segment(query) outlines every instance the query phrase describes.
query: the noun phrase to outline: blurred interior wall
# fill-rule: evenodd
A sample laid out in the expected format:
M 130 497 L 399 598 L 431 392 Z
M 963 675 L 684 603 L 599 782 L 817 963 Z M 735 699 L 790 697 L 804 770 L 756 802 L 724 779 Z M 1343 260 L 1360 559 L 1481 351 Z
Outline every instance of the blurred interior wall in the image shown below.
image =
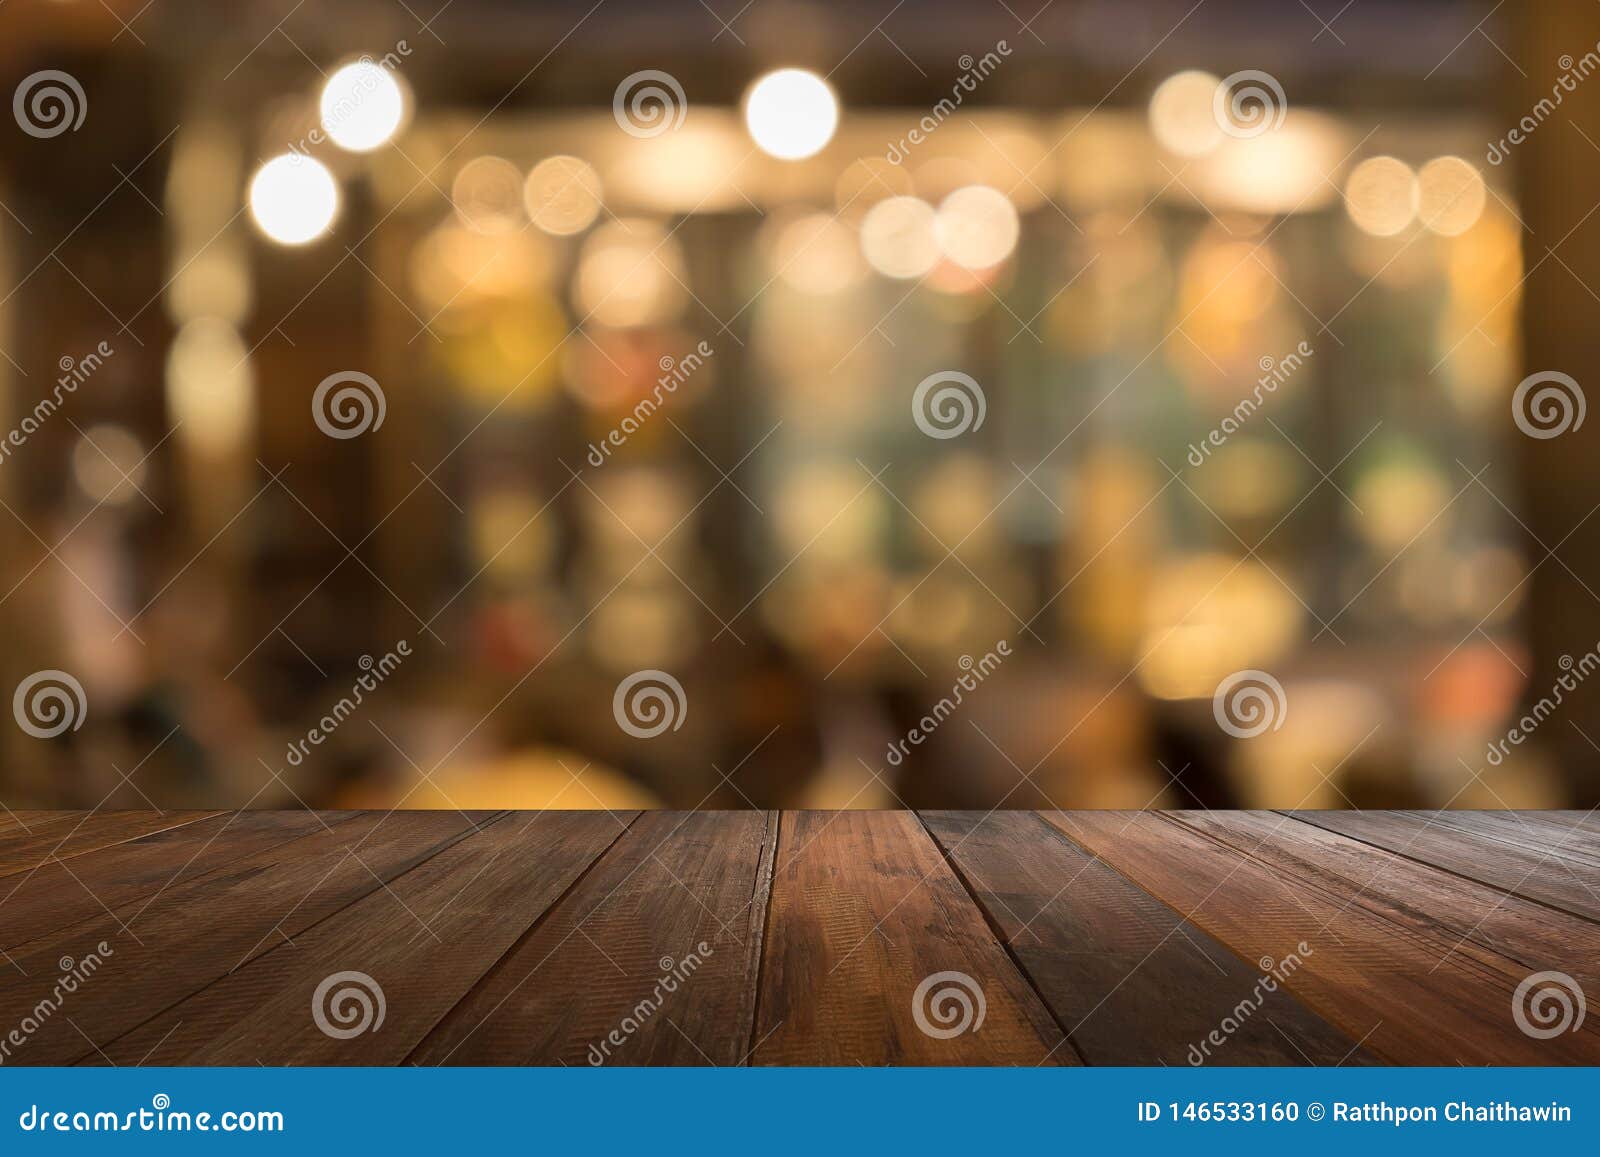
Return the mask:
M 1564 94 L 1560 109 L 1527 137 L 1517 151 L 1528 275 L 1524 289 L 1524 338 L 1527 373 L 1555 370 L 1575 377 L 1592 404 L 1600 400 L 1600 211 L 1600 75 L 1591 75 Z M 1516 439 L 1531 576 L 1527 627 L 1534 660 L 1527 693 L 1528 705 L 1551 693 L 1566 672 L 1563 656 L 1576 660 L 1600 644 L 1600 507 L 1596 503 L 1596 484 L 1600 479 L 1600 418 L 1591 417 L 1580 426 L 1548 440 Z M 1562 61 L 1600 50 L 1600 11 L 1594 4 L 1534 3 L 1516 5 L 1511 19 L 1519 40 L 1509 55 L 1527 64 L 1525 77 L 1508 65 L 1506 126 L 1516 124 L 1552 95 L 1552 78 L 1562 73 Z M 1540 728 L 1536 735 L 1568 777 L 1574 799 L 1595 798 L 1600 777 L 1600 679 L 1590 679 L 1568 694 L 1560 717 Z

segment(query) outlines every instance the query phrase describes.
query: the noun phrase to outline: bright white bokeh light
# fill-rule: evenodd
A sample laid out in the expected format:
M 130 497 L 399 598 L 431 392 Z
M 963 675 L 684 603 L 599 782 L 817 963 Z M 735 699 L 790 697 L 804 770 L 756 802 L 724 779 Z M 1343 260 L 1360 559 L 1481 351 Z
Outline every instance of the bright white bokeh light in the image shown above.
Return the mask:
M 997 189 L 980 185 L 970 185 L 954 191 L 940 204 L 935 221 L 935 234 L 941 251 L 952 263 L 969 270 L 990 269 L 1011 255 L 1018 242 L 1020 227 L 1017 211 L 1008 198 Z
M 304 244 L 324 234 L 335 220 L 339 206 L 339 192 L 333 176 L 323 164 L 309 157 L 292 154 L 282 154 L 266 162 L 252 179 L 249 190 L 249 207 L 256 224 L 267 237 L 286 246 Z
M 814 155 L 832 139 L 838 124 L 839 112 L 837 99 L 832 89 L 823 78 L 808 70 L 788 68 L 766 74 L 751 87 L 745 98 L 745 118 L 747 129 L 757 145 L 770 155 L 783 160 L 798 160 Z
M 392 72 L 368 60 L 361 60 L 340 68 L 327 79 L 320 98 L 321 125 L 336 145 L 353 152 L 368 152 L 387 142 L 399 129 L 405 116 L 407 105 L 405 94 Z

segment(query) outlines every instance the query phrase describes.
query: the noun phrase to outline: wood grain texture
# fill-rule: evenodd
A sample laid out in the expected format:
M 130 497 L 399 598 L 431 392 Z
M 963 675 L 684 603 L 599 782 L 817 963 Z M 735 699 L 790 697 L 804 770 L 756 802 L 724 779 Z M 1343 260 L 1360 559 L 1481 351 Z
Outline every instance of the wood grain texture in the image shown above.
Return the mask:
M 1369 1061 L 1353 1040 L 1304 1006 L 1279 982 L 1274 961 L 1265 972 L 1259 960 L 1244 961 L 1207 933 L 1060 834 L 1033 812 L 932 812 L 923 819 L 1086 1061 L 1091 1064 L 1339 1065 Z
M 754 1064 L 1076 1064 L 1079 1059 L 1038 997 L 993 935 L 983 916 L 914 815 L 903 812 L 784 813 L 763 957 Z M 960 1014 L 956 992 L 975 1005 L 981 993 L 984 1016 L 980 1026 Z M 931 1034 L 919 1022 L 941 1033 L 960 1027 L 964 1018 L 970 1027 L 945 1039 Z M 943 973 L 962 975 L 935 980 L 918 1002 L 918 985 Z
M 17 1025 L 25 1041 L 0 1040 L 3 1063 L 884 1064 L 1191 1063 L 1261 1063 L 1600 1064 L 1600 1017 L 1544 1040 L 1517 1028 L 1514 990 L 1536 972 L 1564 972 L 1595 998 L 1600 989 L 1600 822 L 1593 813 L 909 813 L 298 813 L 15 813 L 0 824 L 0 876 L 0 1026 Z M 311 1010 L 317 987 L 340 973 L 362 973 L 384 997 L 384 1023 L 348 1036 L 323 1031 Z M 983 1009 L 982 1024 L 961 1026 L 958 994 Z M 57 984 L 95 963 L 64 995 Z
M 1353 889 L 1329 887 L 1284 874 L 1248 852 L 1216 840 L 1171 817 L 1158 813 L 1077 812 L 1046 816 L 1061 830 L 1246 957 L 1298 955 L 1302 961 L 1288 983 L 1291 991 L 1381 1059 L 1403 1064 L 1592 1064 L 1600 1062 L 1600 1030 L 1590 1018 L 1581 1030 L 1544 1041 L 1520 1032 L 1512 1016 L 1512 996 L 1528 969 L 1441 927 L 1408 927 L 1383 917 L 1359 903 Z M 1281 815 L 1271 822 L 1295 823 Z
M 1430 812 L 1331 812 L 1307 811 L 1290 813 L 1297 819 L 1478 881 L 1504 892 L 1513 892 L 1591 920 L 1600 920 L 1600 858 L 1590 854 L 1588 863 L 1582 855 L 1594 846 L 1579 833 L 1561 833 L 1544 843 L 1502 838 L 1506 831 L 1497 825 L 1498 837 L 1460 817 L 1474 813 Z
M 1582 813 L 1564 813 L 1569 819 L 1562 834 L 1552 840 L 1548 828 L 1550 820 L 1537 813 L 1505 811 L 1441 811 L 1401 813 L 1419 815 L 1456 830 L 1471 833 L 1533 851 L 1592 865 L 1600 864 L 1600 832 L 1595 829 L 1593 817 L 1583 818 Z
M 1240 812 L 1208 814 L 1172 813 L 1180 822 L 1251 855 L 1273 871 L 1359 905 L 1383 919 L 1421 935 L 1441 931 L 1516 964 L 1525 973 L 1554 970 L 1573 976 L 1585 987 L 1600 993 L 1600 926 L 1569 913 L 1299 821 L 1285 825 L 1276 813 Z
M 62 958 L 81 962 L 94 952 L 104 959 L 97 972 L 56 1013 L 42 1019 L 19 1055 L 29 1064 L 73 1063 L 97 1052 L 100 1042 L 110 1041 L 241 965 L 295 936 L 470 833 L 473 820 L 453 812 L 368 813 L 285 847 L 255 854 L 190 883 L 170 889 L 142 910 L 134 903 L 24 944 L 9 952 L 15 966 L 0 976 L 0 1024 L 20 1024 L 53 989 Z
M 417 1064 L 739 1064 L 749 1050 L 757 969 L 776 825 L 774 816 L 756 812 L 650 813 L 641 814 L 615 846 L 426 1039 L 411 1058 Z
M 143 903 L 167 889 L 201 877 L 221 866 L 354 818 L 355 813 L 260 811 L 219 815 L 92 851 L 68 863 L 49 858 L 38 870 L 0 879 L 0 949 L 7 949 L 137 901 Z
M 196 822 L 219 813 L 213 811 L 137 812 L 86 812 L 74 822 L 46 825 L 30 834 L 6 837 L 0 844 L 0 877 L 36 870 L 49 860 L 63 861 L 112 845 L 160 831 Z
M 269 1057 L 273 1063 L 386 1065 L 400 1062 L 520 936 L 616 838 L 633 813 L 615 817 L 599 812 L 544 812 L 501 817 L 299 935 L 292 944 L 281 943 L 103 1048 L 106 1059 L 118 1064 L 248 1065 Z M 381 992 L 385 1016 L 371 1031 L 361 1031 L 357 991 L 375 1003 Z M 359 974 L 331 984 L 319 1002 L 314 995 L 329 976 Z
M 15 835 L 26 835 L 53 824 L 69 820 L 81 819 L 84 813 L 67 811 L 6 810 L 0 810 L 0 837 L 8 838 Z M 4 840 L 0 840 L 1 847 Z
M 1580 828 L 1591 842 L 1587 845 L 1591 850 L 1600 849 L 1600 808 L 1584 810 L 1554 810 L 1539 812 L 1522 811 L 1517 813 L 1520 818 L 1532 824 L 1550 826 L 1565 832 Z

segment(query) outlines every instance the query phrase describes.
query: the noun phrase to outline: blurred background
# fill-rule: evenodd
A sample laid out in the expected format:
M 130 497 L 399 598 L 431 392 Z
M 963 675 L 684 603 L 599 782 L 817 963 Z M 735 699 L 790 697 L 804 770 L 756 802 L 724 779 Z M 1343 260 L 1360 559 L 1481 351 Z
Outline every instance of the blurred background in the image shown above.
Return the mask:
M 16 698 L 0 737 L 0 802 L 18 806 L 1586 807 L 1600 801 L 1600 681 L 1585 685 L 1600 631 L 1594 426 L 1526 433 L 1513 392 L 1536 371 L 1585 377 L 1599 286 L 1600 60 L 1593 7 L 1364 0 L 1353 3 L 947 2 L 364 0 L 11 0 L 0 8 L 0 77 L 15 99 L 0 151 L 0 687 Z M 1255 696 L 1222 702 L 1241 671 Z

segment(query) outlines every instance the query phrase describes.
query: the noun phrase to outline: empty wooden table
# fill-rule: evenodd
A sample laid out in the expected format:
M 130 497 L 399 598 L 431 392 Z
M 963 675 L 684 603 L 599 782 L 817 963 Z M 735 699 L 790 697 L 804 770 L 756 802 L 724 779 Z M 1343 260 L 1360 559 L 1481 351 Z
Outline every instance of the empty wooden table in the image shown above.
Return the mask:
M 1600 1026 L 1585 1013 L 1600 989 L 1600 818 L 1577 812 L 1067 812 L 228 812 L 0 813 L 0 1062 L 8 1064 L 686 1064 L 1275 1065 L 1600 1063 Z

